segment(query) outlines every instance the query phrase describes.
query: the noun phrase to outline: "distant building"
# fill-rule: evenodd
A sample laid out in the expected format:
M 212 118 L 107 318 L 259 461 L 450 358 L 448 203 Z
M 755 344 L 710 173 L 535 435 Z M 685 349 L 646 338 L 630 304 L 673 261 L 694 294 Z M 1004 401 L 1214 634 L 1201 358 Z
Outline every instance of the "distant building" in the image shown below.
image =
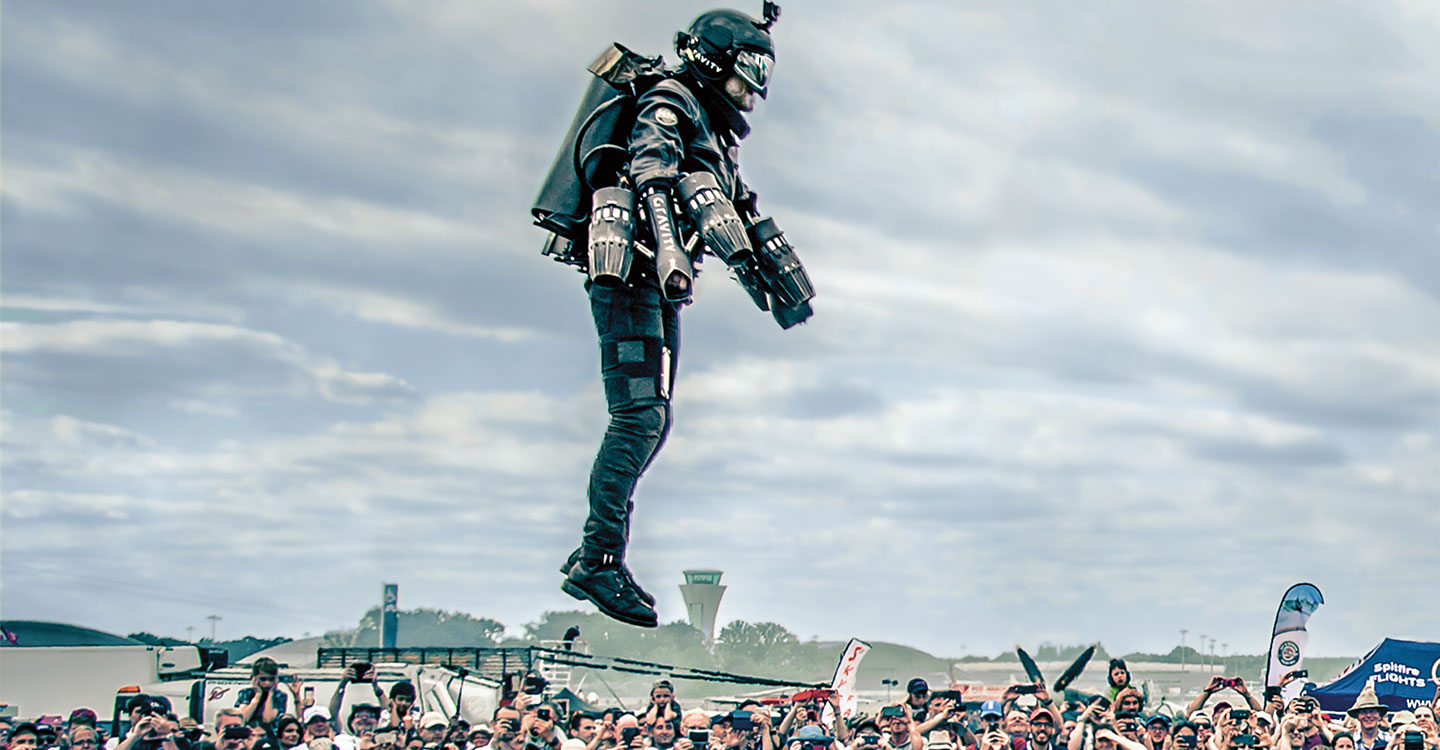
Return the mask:
M 726 589 L 720 582 L 722 571 L 716 570 L 685 570 L 684 574 L 686 583 L 679 587 L 686 603 L 688 616 L 691 625 L 701 632 L 707 642 L 714 641 L 716 618 L 720 601 Z

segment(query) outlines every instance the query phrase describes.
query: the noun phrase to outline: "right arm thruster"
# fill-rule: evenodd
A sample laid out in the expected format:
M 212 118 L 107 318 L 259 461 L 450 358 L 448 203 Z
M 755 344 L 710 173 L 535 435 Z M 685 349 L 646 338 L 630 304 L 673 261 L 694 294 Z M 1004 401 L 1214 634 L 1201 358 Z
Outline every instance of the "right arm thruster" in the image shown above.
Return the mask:
M 735 207 L 722 191 L 714 175 L 704 171 L 697 171 L 686 176 L 676 186 L 681 202 L 694 226 L 698 228 L 703 241 L 710 251 L 731 267 L 748 263 L 752 253 L 752 247 L 743 222 Z

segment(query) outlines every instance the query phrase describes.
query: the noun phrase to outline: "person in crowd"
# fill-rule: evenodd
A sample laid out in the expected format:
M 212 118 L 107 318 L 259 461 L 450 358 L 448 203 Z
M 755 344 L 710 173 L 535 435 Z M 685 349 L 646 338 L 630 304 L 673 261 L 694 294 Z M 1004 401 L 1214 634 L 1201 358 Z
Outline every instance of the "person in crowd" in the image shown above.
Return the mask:
M 852 739 L 849 745 L 849 750 L 880 750 L 883 740 L 883 731 L 878 722 L 872 719 L 862 718 L 850 728 Z
M 7 734 L 7 750 L 37 750 L 39 743 L 39 732 L 36 724 L 29 722 L 21 722 L 13 727 Z
M 1157 713 L 1146 720 L 1143 733 L 1139 741 L 1149 750 L 1166 750 L 1170 734 L 1170 719 L 1166 716 Z
M 490 727 L 483 723 L 471 725 L 467 737 L 466 750 L 483 750 L 489 746 L 493 738 L 493 733 Z
M 1125 661 L 1119 658 L 1112 658 L 1109 662 L 1107 672 L 1107 681 L 1110 689 L 1106 696 L 1112 705 L 1116 703 L 1119 692 L 1131 686 L 1131 674 Z
M 1052 707 L 1043 705 L 1037 707 L 1031 712 L 1028 722 L 1028 731 L 1025 737 L 1026 747 L 1030 750 L 1058 750 L 1057 737 L 1058 715 Z
M 376 703 L 356 703 L 351 706 L 344 730 L 335 734 L 331 739 L 336 750 L 368 750 L 360 747 L 362 739 L 366 744 L 373 743 L 373 734 L 378 722 L 381 709 Z
M 93 725 L 78 723 L 68 726 L 61 738 L 60 747 L 64 750 L 98 750 L 99 744 L 99 733 Z
M 924 742 L 915 729 L 915 725 L 909 714 L 906 702 L 883 707 L 878 715 L 885 734 L 882 746 L 885 750 L 923 750 Z
M 927 681 L 918 676 L 911 679 L 907 684 L 907 698 L 905 702 L 909 710 L 912 719 L 918 726 L 926 723 L 929 718 L 928 705 L 931 693 Z
M 134 727 L 141 717 L 153 710 L 148 696 L 144 694 L 137 694 L 126 701 L 125 708 L 129 727 Z M 123 736 L 117 736 L 107 739 L 104 750 L 114 750 L 123 739 Z
M 1001 703 L 993 699 L 984 701 L 981 705 L 979 713 L 982 734 L 997 731 L 1002 731 L 1003 715 Z
M 490 746 L 491 750 L 522 750 L 526 745 L 527 738 L 521 731 L 521 712 L 512 706 L 500 706 L 493 712 L 491 724 L 494 734 Z M 421 732 L 423 733 L 427 724 L 433 724 L 432 714 L 427 713 L 422 719 Z M 438 714 L 433 714 L 441 717 L 442 721 L 444 717 Z
M 379 683 L 378 670 L 371 663 L 355 663 L 346 666 L 328 705 L 328 712 L 331 717 L 332 726 L 337 734 L 343 731 L 337 722 L 348 686 L 352 683 L 367 683 L 373 693 L 376 703 L 372 704 L 367 703 L 363 705 L 375 705 L 375 716 L 379 716 L 379 706 L 387 704 L 387 696 Z
M 1095 738 L 1094 746 L 1099 749 L 1098 730 L 1102 728 L 1109 728 L 1114 735 L 1112 723 L 1113 717 L 1110 712 L 1112 706 L 1105 705 L 1098 697 L 1084 708 L 1077 717 L 1077 724 L 1066 740 L 1066 747 L 1070 750 L 1081 750 L 1086 746 L 1087 735 Z
M 126 734 L 115 746 L 116 750 L 185 750 L 179 746 L 185 741 L 179 739 L 174 731 L 178 724 L 169 720 L 165 712 L 159 710 L 165 705 L 156 700 L 147 698 L 147 703 L 139 709 L 141 712 Z
M 522 732 L 526 738 L 527 746 L 531 748 L 543 748 L 547 750 L 558 750 L 565 739 L 564 733 L 557 728 L 557 722 L 560 718 L 558 709 L 554 704 L 537 700 L 532 704 L 527 700 L 517 699 L 517 704 L 523 704 L 521 715 Z M 539 696 L 521 695 L 521 699 L 539 698 Z
M 304 734 L 303 726 L 297 717 L 288 714 L 279 718 L 274 724 L 274 735 L 281 750 L 289 750 L 303 744 Z
M 417 733 L 424 746 L 429 747 L 438 747 L 442 742 L 449 728 L 449 719 L 443 714 L 437 711 L 431 711 L 423 714 L 419 721 Z M 518 711 L 516 715 L 518 731 Z
M 237 693 L 235 707 L 241 709 L 245 723 L 256 723 L 267 727 L 271 726 L 278 717 L 287 711 L 287 697 L 284 692 L 275 689 L 278 681 L 279 664 L 269 657 L 259 657 L 251 666 L 250 685 Z
M 1142 712 L 1144 707 L 1144 697 L 1141 691 L 1131 685 L 1119 691 L 1113 705 L 1115 716 L 1126 715 L 1137 718 Z
M 661 719 L 653 723 L 649 729 L 647 746 L 659 750 L 672 750 L 676 743 L 679 732 L 679 719 Z
M 709 718 L 704 711 L 697 709 L 692 709 L 684 712 L 680 720 L 680 735 L 677 741 L 677 750 L 707 750 L 708 745 L 711 738 Z M 691 738 L 692 734 L 699 738 L 701 732 L 705 737 L 704 742 L 696 743 Z
M 637 717 L 642 725 L 652 725 L 658 721 L 678 721 L 684 711 L 676 699 L 673 684 L 668 680 L 659 680 L 654 683 L 650 691 L 650 701 L 644 713 Z
M 569 738 L 581 740 L 587 748 L 591 748 L 599 733 L 599 725 L 594 714 L 584 711 L 572 711 L 565 724 L 565 733 Z
M 88 726 L 98 731 L 98 717 L 95 711 L 83 707 L 74 709 L 70 714 L 66 724 L 66 729 L 79 725 Z
M 1094 746 L 1096 750 L 1143 750 L 1144 745 L 1119 735 L 1111 726 L 1107 725 L 1096 729 L 1094 736 Z
M 1334 737 L 1334 741 L 1332 746 L 1332 750 L 1356 750 L 1355 742 L 1353 735 L 1347 732 L 1339 732 Z
M 1188 715 L 1187 721 L 1194 726 L 1197 737 L 1198 746 L 1202 748 L 1210 748 L 1214 733 L 1214 722 L 1210 710 L 1201 710 Z
M 1011 746 L 1018 750 L 1023 750 L 1026 743 L 1025 739 L 1029 732 L 1029 716 L 1028 712 L 1018 707 L 1010 709 L 1004 716 L 1002 723 L 1002 731 L 1011 739 Z
M 330 739 L 333 734 L 333 723 L 329 709 L 323 706 L 312 706 L 302 714 L 302 726 L 304 733 L 303 741 L 308 744 L 312 739 Z
M 1390 734 L 1382 728 L 1381 721 L 1388 712 L 1388 707 L 1380 703 L 1373 688 L 1367 685 L 1362 691 L 1351 708 L 1347 710 L 1347 715 L 1356 720 L 1359 730 L 1353 737 L 1357 750 L 1374 750 L 1387 746 L 1390 740 Z
M 1414 709 L 1415 725 L 1426 737 L 1427 745 L 1440 745 L 1440 727 L 1437 727 L 1436 715 L 1434 707 L 1430 705 L 1421 705 Z
M 1139 715 L 1135 712 L 1126 710 L 1116 710 L 1113 725 L 1117 734 L 1132 742 L 1141 743 L 1141 731 Z M 1122 696 L 1126 694 L 1122 690 Z
M 392 727 L 399 728 L 404 732 L 414 729 L 413 725 L 416 718 L 412 712 L 415 706 L 417 695 L 415 686 L 409 680 L 402 680 L 391 686 L 388 700 L 377 727 Z
M 1170 743 L 1169 747 L 1173 750 L 1196 750 L 1200 745 L 1200 739 L 1197 726 L 1188 720 L 1182 720 L 1174 723 L 1170 732 Z

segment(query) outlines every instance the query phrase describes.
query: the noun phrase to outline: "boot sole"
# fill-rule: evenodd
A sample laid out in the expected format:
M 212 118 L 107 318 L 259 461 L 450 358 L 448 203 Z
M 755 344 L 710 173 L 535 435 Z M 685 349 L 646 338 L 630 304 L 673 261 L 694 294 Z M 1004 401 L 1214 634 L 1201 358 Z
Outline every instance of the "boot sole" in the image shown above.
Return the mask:
M 640 627 L 651 628 L 658 627 L 658 618 L 654 620 L 633 618 L 623 613 L 619 613 L 604 605 L 567 579 L 560 584 L 563 592 L 580 601 L 588 601 L 595 605 L 602 614 L 620 622 Z

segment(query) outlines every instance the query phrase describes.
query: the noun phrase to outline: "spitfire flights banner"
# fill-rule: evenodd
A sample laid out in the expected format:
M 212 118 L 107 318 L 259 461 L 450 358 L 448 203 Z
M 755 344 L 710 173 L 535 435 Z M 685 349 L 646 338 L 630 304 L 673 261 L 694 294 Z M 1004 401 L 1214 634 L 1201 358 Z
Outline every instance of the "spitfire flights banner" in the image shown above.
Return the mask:
M 1285 675 L 1294 670 L 1302 668 L 1304 651 L 1308 643 L 1306 624 L 1309 618 L 1324 601 L 1317 587 L 1307 582 L 1291 586 L 1284 595 L 1275 619 L 1265 683 L 1267 687 L 1278 686 Z
M 832 687 L 838 695 L 842 718 L 847 720 L 854 717 L 858 704 L 858 696 L 856 689 L 859 664 L 871 647 L 868 643 L 852 638 L 842 653 L 832 681 Z

